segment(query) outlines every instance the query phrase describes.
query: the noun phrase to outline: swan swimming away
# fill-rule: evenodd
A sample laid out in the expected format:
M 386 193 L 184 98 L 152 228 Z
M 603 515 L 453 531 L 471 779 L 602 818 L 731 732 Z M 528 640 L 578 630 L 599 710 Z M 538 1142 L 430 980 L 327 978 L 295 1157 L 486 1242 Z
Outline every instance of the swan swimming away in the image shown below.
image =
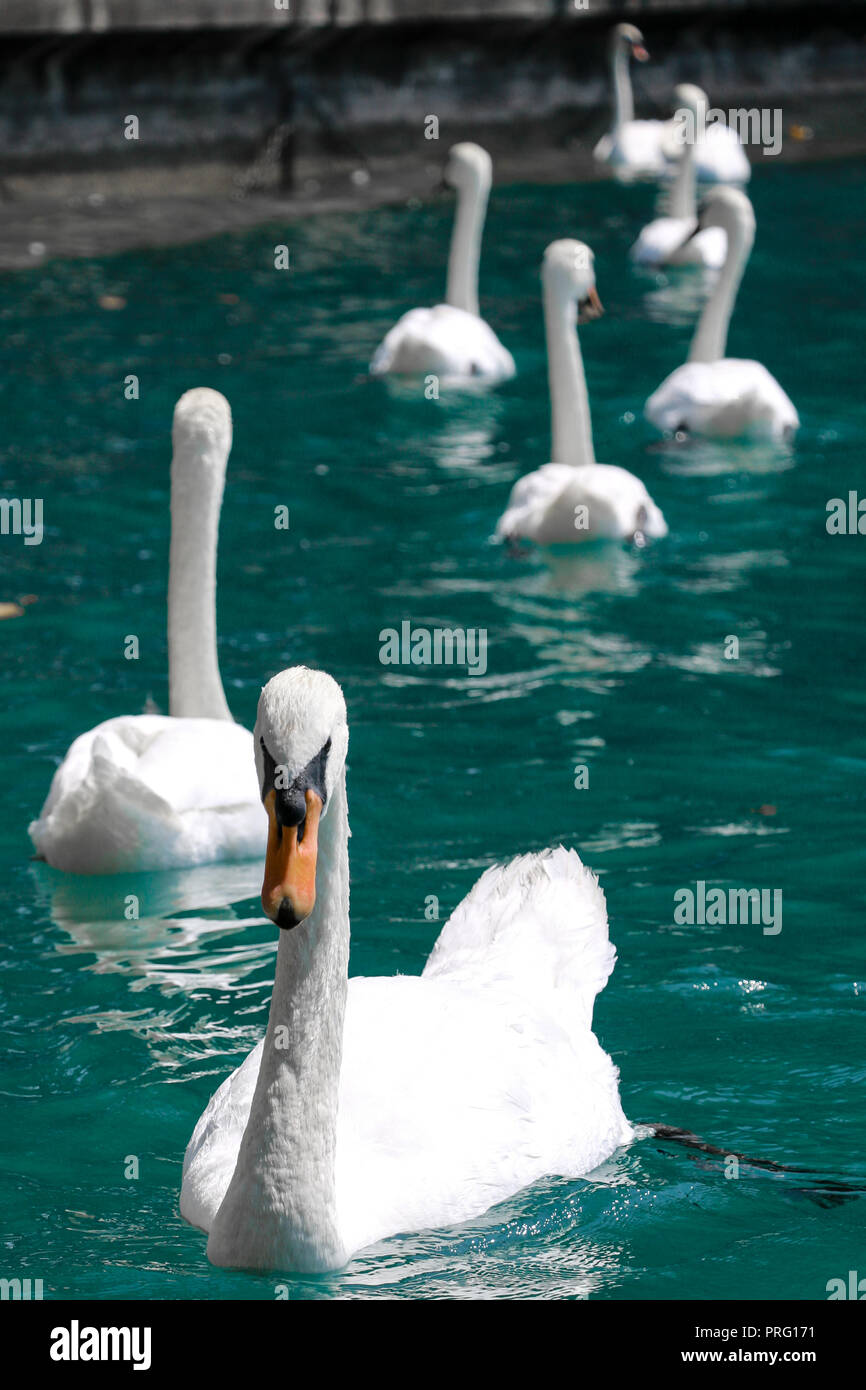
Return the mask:
M 496 536 L 504 540 L 530 539 L 541 544 L 573 543 L 597 539 L 641 539 L 664 537 L 668 528 L 662 514 L 639 479 L 621 467 L 595 462 L 588 395 L 576 325 L 599 317 L 603 311 L 596 289 L 593 252 L 581 242 L 566 239 L 554 242 L 546 250 L 542 266 L 542 277 L 551 405 L 552 451 L 555 460 L 516 481 L 505 511 L 497 523 Z
M 635 120 L 629 65 L 631 57 L 642 63 L 649 59 L 641 31 L 633 25 L 625 23 L 614 27 L 611 34 L 611 72 L 614 97 L 614 121 L 612 130 L 600 139 L 594 149 L 594 158 L 626 176 L 634 177 L 667 175 L 671 172 L 670 157 L 671 122 L 656 120 Z M 698 178 L 709 182 L 747 182 L 752 171 L 736 133 L 724 124 L 712 121 L 695 153 L 695 169 Z
M 28 829 L 38 856 L 60 870 L 84 874 L 108 874 L 138 869 L 178 868 L 221 860 L 256 857 L 261 851 L 267 828 L 254 773 L 252 735 L 233 721 L 225 699 L 217 661 L 215 600 L 217 531 L 233 425 L 227 400 L 216 391 L 201 387 L 183 394 L 174 411 L 171 480 L 171 532 L 168 601 L 169 714 L 113 717 L 75 739 L 57 770 L 40 816 Z
M 718 269 L 724 263 L 727 241 L 725 231 L 720 227 L 710 227 L 697 231 L 697 208 L 695 192 L 695 143 L 686 140 L 681 146 L 674 178 L 663 194 L 667 215 L 657 217 L 643 229 L 628 253 L 636 263 L 647 265 L 700 265 Z M 690 84 L 683 84 L 674 89 L 678 109 L 690 112 L 693 118 L 695 135 L 698 144 L 703 140 L 706 122 L 707 96 L 701 89 Z
M 369 371 L 373 376 L 435 374 L 450 385 L 495 383 L 515 376 L 515 360 L 479 314 L 478 273 L 482 235 L 492 178 L 492 164 L 489 154 L 479 146 L 468 142 L 452 147 L 444 178 L 457 190 L 457 202 L 449 256 L 445 304 L 407 311 L 385 337 L 372 358 Z
M 775 439 L 790 437 L 800 425 L 795 406 L 769 371 L 757 361 L 725 357 L 728 330 L 738 288 L 754 242 L 755 220 L 751 202 L 740 189 L 720 188 L 709 191 L 699 219 L 700 228 L 722 227 L 727 235 L 727 256 L 716 285 L 699 318 L 687 362 L 673 371 L 647 400 L 644 415 L 661 430 L 728 438 L 751 436 Z
M 387 1236 L 468 1221 L 545 1175 L 576 1177 L 588 1173 L 636 1136 L 620 1105 L 617 1070 L 592 1033 L 593 1002 L 615 966 L 603 892 L 575 852 L 559 847 L 488 869 L 446 923 L 420 977 L 348 978 L 350 920 L 346 782 L 347 718 L 342 691 L 329 675 L 298 666 L 271 679 L 262 692 L 255 731 L 256 766 L 270 825 L 261 900 L 267 916 L 280 927 L 274 987 L 265 1037 L 211 1097 L 185 1152 L 180 1208 L 185 1219 L 208 1233 L 207 1257 L 217 1266 L 314 1272 L 339 1268 L 358 1250 Z

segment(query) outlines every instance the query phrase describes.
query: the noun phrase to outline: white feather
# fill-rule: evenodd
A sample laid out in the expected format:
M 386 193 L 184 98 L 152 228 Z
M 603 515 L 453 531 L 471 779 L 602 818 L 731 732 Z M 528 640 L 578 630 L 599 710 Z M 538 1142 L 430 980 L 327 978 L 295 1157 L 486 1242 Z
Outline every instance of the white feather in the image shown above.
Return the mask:
M 489 326 L 478 316 L 447 304 L 409 310 L 388 333 L 374 355 L 370 365 L 371 375 L 406 374 L 435 374 L 445 383 L 495 382 L 508 379 L 516 374 L 514 359 Z
M 219 860 L 252 858 L 262 854 L 267 825 L 255 773 L 252 734 L 235 723 L 211 719 L 186 719 L 146 715 L 111 718 L 76 739 L 55 774 L 42 812 L 28 829 L 38 855 L 58 869 L 83 874 L 113 874 L 141 868 L 162 869 L 192 866 Z
M 639 533 L 652 538 L 663 538 L 668 530 L 664 517 L 639 478 L 618 466 L 595 463 L 576 467 L 550 462 L 519 479 L 512 490 L 507 507 L 496 526 L 497 538 L 530 539 L 542 545 L 573 543 L 588 539 L 617 539 L 632 538 Z M 588 525 L 581 524 L 585 515 Z
M 733 438 L 745 436 L 776 439 L 786 438 L 800 426 L 798 414 L 790 399 L 769 371 L 758 361 L 726 358 L 713 362 L 688 362 L 675 369 L 646 401 L 646 417 L 661 430 L 672 432 L 683 430 L 700 435 Z

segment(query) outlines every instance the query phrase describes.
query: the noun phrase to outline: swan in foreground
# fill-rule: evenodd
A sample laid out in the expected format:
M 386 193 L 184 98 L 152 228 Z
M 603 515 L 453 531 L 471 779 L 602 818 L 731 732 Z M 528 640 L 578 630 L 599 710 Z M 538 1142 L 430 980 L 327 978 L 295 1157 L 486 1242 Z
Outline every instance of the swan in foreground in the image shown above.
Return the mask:
M 576 1177 L 588 1173 L 636 1136 L 620 1105 L 617 1070 L 592 1033 L 593 1002 L 615 965 L 602 890 L 574 851 L 548 849 L 487 870 L 445 924 L 421 977 L 347 978 L 350 926 L 346 781 L 347 717 L 341 689 L 326 673 L 295 667 L 271 679 L 262 692 L 255 731 L 256 766 L 270 825 L 262 894 L 264 911 L 280 928 L 274 987 L 265 1037 L 214 1094 L 198 1122 L 185 1154 L 180 1209 L 186 1220 L 208 1232 L 207 1257 L 218 1266 L 311 1271 L 338 1269 L 357 1250 L 387 1236 L 468 1221 L 546 1174 Z
M 695 157 L 696 143 L 689 139 L 683 139 L 674 178 L 662 195 L 667 215 L 658 217 L 644 227 L 630 251 L 631 258 L 640 265 L 700 265 L 718 269 L 723 264 L 726 252 L 726 236 L 722 227 L 709 227 L 697 232 L 697 207 L 695 193 Z M 702 142 L 706 121 L 707 97 L 701 89 L 690 84 L 682 84 L 674 90 L 679 111 L 689 112 L 697 143 Z
M 671 123 L 658 120 L 635 120 L 629 66 L 631 57 L 642 63 L 649 59 L 641 31 L 633 25 L 625 23 L 615 26 L 611 34 L 611 71 L 614 96 L 614 121 L 612 130 L 599 140 L 594 150 L 595 160 L 609 165 L 622 174 L 633 177 L 666 175 L 671 172 Z M 750 166 L 736 133 L 724 124 L 712 121 L 694 153 L 697 178 L 710 182 L 746 182 L 751 176 Z
M 200 387 L 182 395 L 174 411 L 171 477 L 171 531 L 168 602 L 169 716 L 143 715 L 111 718 L 76 739 L 56 772 L 40 816 L 28 828 L 38 856 L 60 870 L 88 874 L 107 874 L 139 869 L 179 868 L 218 860 L 251 858 L 260 854 L 267 827 L 252 766 L 252 735 L 233 722 L 222 687 L 217 661 L 215 599 L 217 531 L 233 425 L 228 403 L 218 392 Z
M 450 384 L 496 382 L 515 376 L 514 359 L 479 314 L 478 273 L 482 235 L 492 178 L 492 164 L 489 154 L 479 146 L 468 142 L 452 147 L 444 179 L 457 189 L 457 203 L 449 257 L 445 303 L 429 308 L 412 309 L 402 316 L 377 349 L 370 364 L 370 374 L 378 376 L 392 374 L 413 375 L 434 374 Z
M 691 433 L 719 437 L 752 436 L 777 439 L 788 437 L 799 427 L 799 417 L 792 402 L 769 371 L 757 361 L 725 358 L 728 329 L 737 291 L 753 245 L 755 221 L 751 203 L 742 190 L 721 188 L 709 192 L 699 219 L 699 228 L 722 227 L 727 235 L 727 255 L 718 281 L 702 312 L 694 334 L 687 362 L 672 372 L 646 401 L 645 416 L 662 431 Z
M 583 243 L 569 239 L 553 242 L 546 250 L 542 266 L 542 277 L 551 405 L 552 451 L 555 460 L 518 480 L 495 530 L 498 538 L 506 540 L 530 539 L 542 544 L 571 543 L 597 539 L 641 539 L 664 537 L 668 528 L 662 514 L 639 479 L 621 467 L 595 462 L 588 395 L 576 325 L 599 317 L 603 311 L 596 289 L 593 252 Z

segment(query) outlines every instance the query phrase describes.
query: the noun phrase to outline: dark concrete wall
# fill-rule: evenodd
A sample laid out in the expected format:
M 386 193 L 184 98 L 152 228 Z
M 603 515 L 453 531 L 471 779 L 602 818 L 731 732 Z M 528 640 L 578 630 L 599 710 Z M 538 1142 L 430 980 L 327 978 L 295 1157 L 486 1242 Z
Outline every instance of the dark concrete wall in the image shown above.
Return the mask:
M 464 0 L 460 22 L 434 21 L 431 12 L 457 8 L 456 0 L 340 0 L 332 12 L 382 18 L 413 11 L 414 23 L 325 24 L 333 0 L 293 0 L 293 17 L 307 15 L 308 23 L 275 21 L 269 0 L 3 0 L 7 29 L 25 10 L 38 18 L 52 11 L 89 27 L 61 32 L 0 34 L 0 174 L 13 192 L 32 185 L 63 192 L 78 178 L 128 193 L 272 188 L 321 168 L 356 170 L 380 161 L 429 158 L 453 138 L 477 138 L 490 145 L 501 171 L 523 165 L 544 175 L 545 161 L 564 151 L 583 157 L 608 120 L 607 36 L 612 17 L 594 0 L 590 11 L 575 11 L 549 0 Z M 862 5 L 709 5 L 669 8 L 631 5 L 626 12 L 643 26 L 654 60 L 634 73 L 639 115 L 668 115 L 674 83 L 690 79 L 705 87 L 716 106 L 781 105 L 787 124 L 844 150 L 865 146 L 864 93 L 866 11 Z M 152 18 L 168 7 L 179 20 L 208 9 L 209 27 L 112 31 L 106 26 L 120 15 Z M 480 22 L 465 17 L 480 8 L 536 16 Z M 424 117 L 438 115 L 442 142 L 435 150 L 423 140 Z M 124 139 L 124 117 L 138 116 L 140 139 Z M 258 23 L 238 28 L 236 21 L 249 13 Z M 224 16 L 232 16 L 235 28 L 219 27 Z

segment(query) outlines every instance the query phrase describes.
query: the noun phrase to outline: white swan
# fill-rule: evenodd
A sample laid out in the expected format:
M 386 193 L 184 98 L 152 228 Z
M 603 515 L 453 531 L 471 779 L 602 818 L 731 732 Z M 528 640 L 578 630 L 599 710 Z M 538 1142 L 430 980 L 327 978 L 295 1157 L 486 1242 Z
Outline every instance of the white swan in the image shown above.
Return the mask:
M 251 733 L 232 722 L 219 674 L 215 630 L 215 578 L 218 523 L 232 432 L 229 404 L 218 392 L 203 387 L 185 393 L 174 410 L 171 482 L 171 534 L 168 602 L 169 716 L 146 715 L 111 718 L 76 739 L 55 774 L 42 812 L 28 828 L 38 855 L 60 870 L 89 874 L 182 867 L 224 859 L 257 857 L 265 840 L 266 824 L 252 767 Z
M 348 830 L 345 771 L 348 734 L 343 694 L 329 675 L 297 667 L 273 678 L 262 691 L 255 733 L 258 773 L 270 823 L 262 899 L 266 914 L 281 927 L 266 1037 L 215 1093 L 197 1124 L 184 1159 L 180 1212 L 209 1233 L 207 1255 L 214 1265 L 323 1272 L 343 1265 L 353 1252 L 388 1235 L 468 1221 L 544 1175 L 583 1176 L 636 1135 L 620 1107 L 617 1070 L 592 1033 L 593 1001 L 614 967 L 603 893 L 574 851 L 548 850 L 487 870 L 446 923 L 421 977 L 348 978 L 349 932 Z
M 671 123 L 658 120 L 635 120 L 629 65 L 630 57 L 644 63 L 649 58 L 640 30 L 630 24 L 619 24 L 612 30 L 610 51 L 614 102 L 614 121 L 612 130 L 600 139 L 594 149 L 595 160 L 612 166 L 619 173 L 632 177 L 664 175 L 671 172 Z M 697 178 L 710 182 L 745 182 L 750 178 L 751 168 L 736 133 L 724 124 L 712 121 L 694 154 Z
M 697 209 L 695 193 L 695 159 L 696 143 L 702 142 L 706 121 L 707 97 L 701 89 L 690 84 L 682 84 L 675 89 L 675 97 L 679 109 L 690 113 L 696 141 L 684 140 L 681 147 L 673 180 L 661 195 L 667 215 L 657 217 L 643 229 L 628 253 L 636 263 L 647 265 L 701 265 L 719 269 L 725 259 L 727 239 L 722 227 L 709 227 L 697 232 Z
M 683 431 L 718 437 L 753 436 L 778 439 L 790 436 L 800 426 L 797 412 L 786 393 L 765 367 L 756 361 L 726 358 L 725 353 L 729 323 L 741 279 L 754 242 L 755 221 L 751 203 L 742 190 L 721 188 L 709 192 L 699 220 L 700 227 L 722 227 L 727 235 L 728 247 L 725 262 L 717 283 L 699 318 L 686 363 L 672 372 L 646 401 L 645 416 L 662 431 Z
M 603 311 L 596 291 L 593 252 L 581 242 L 561 239 L 547 247 L 542 266 L 542 275 L 550 393 L 553 455 L 556 460 L 519 479 L 512 489 L 507 508 L 497 523 L 496 536 L 506 540 L 530 539 L 542 544 L 574 543 L 591 539 L 640 539 L 667 535 L 666 521 L 640 480 L 623 468 L 595 462 L 588 396 L 576 324 L 599 316 Z
M 645 63 L 650 56 L 644 46 L 642 32 L 634 25 L 623 23 L 613 27 L 610 42 L 611 73 L 614 99 L 614 117 L 612 130 L 598 141 L 593 151 L 594 157 L 598 162 L 607 164 L 624 173 L 637 176 L 663 174 L 667 165 L 663 148 L 665 123 L 658 120 L 635 120 L 633 96 L 629 69 L 630 57 Z
M 373 356 L 370 367 L 371 375 L 409 375 L 434 374 L 452 385 L 503 381 L 515 375 L 515 360 L 479 314 L 478 275 L 481 242 L 492 176 L 491 156 L 478 145 L 462 142 L 451 149 L 444 178 L 457 189 L 457 203 L 449 257 L 445 304 L 407 311 L 389 332 Z

